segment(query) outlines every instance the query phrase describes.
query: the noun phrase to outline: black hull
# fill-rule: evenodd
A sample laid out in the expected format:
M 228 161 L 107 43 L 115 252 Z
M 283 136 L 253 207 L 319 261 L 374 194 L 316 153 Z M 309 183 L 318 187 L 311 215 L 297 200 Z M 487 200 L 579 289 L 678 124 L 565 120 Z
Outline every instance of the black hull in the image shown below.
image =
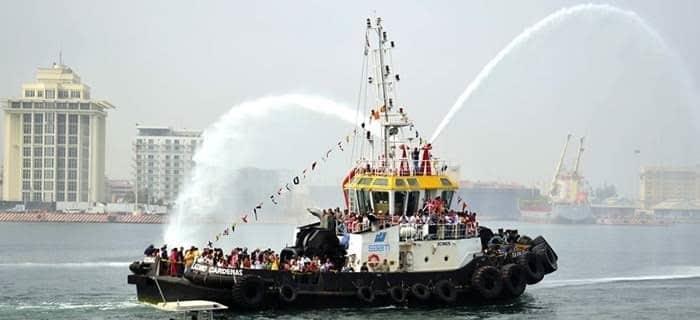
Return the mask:
M 276 271 L 240 269 L 237 275 L 219 275 L 191 270 L 182 277 L 158 276 L 133 274 L 128 276 L 128 283 L 136 285 L 139 301 L 150 303 L 166 301 L 205 300 L 213 301 L 229 306 L 232 310 L 291 309 L 348 307 L 413 306 L 442 306 L 479 304 L 510 300 L 518 297 L 524 290 L 526 280 L 522 279 L 522 290 L 509 291 L 504 284 L 502 290 L 494 296 L 485 297 L 483 292 L 474 287 L 474 274 L 485 266 L 497 266 L 509 261 L 494 261 L 493 257 L 482 256 L 474 259 L 465 266 L 457 270 L 434 272 L 341 272 L 303 273 Z M 252 278 L 259 286 L 261 295 L 250 300 L 241 297 L 241 290 L 236 288 Z M 497 274 L 500 281 L 506 282 L 508 278 Z M 545 264 L 539 255 L 536 263 Z

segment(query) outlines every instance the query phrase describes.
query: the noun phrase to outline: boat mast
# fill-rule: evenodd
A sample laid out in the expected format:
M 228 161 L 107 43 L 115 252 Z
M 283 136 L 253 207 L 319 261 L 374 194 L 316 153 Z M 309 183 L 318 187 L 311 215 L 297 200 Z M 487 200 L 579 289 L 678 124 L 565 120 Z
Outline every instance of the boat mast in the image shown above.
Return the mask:
M 379 68 L 379 72 L 381 76 L 381 91 L 384 109 L 383 139 L 384 141 L 384 156 L 387 162 L 389 162 L 390 153 L 389 152 L 389 120 L 388 113 L 390 109 L 388 101 L 389 99 L 387 94 L 386 79 L 389 73 L 388 66 L 385 65 L 385 55 L 384 45 L 386 41 L 386 35 L 383 30 L 381 17 L 377 17 L 376 22 L 376 27 L 378 42 Z

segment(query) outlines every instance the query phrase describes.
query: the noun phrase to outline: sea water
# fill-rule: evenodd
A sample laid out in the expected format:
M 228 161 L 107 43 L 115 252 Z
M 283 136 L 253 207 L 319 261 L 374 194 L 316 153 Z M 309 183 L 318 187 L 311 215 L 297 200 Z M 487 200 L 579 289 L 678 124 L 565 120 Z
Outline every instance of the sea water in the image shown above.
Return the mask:
M 493 227 L 518 228 L 522 234 L 544 235 L 559 255 L 559 270 L 547 276 L 541 283 L 528 287 L 524 295 L 510 303 L 491 306 L 471 306 L 447 308 L 415 309 L 394 308 L 294 311 L 271 311 L 239 316 L 230 313 L 229 318 L 344 319 L 382 319 L 390 316 L 405 319 L 433 318 L 454 319 L 596 319 L 606 318 L 627 319 L 697 319 L 700 315 L 700 305 L 696 302 L 700 293 L 700 239 L 697 235 L 698 225 L 644 226 L 605 226 L 541 225 L 502 221 L 490 221 L 483 224 Z M 135 287 L 127 284 L 128 263 L 138 259 L 146 246 L 162 238 L 162 225 L 2 223 L 0 227 L 0 319 L 166 319 L 173 316 L 137 303 Z M 229 240 L 231 245 L 278 249 L 293 242 L 294 227 L 289 225 L 250 224 L 238 229 Z

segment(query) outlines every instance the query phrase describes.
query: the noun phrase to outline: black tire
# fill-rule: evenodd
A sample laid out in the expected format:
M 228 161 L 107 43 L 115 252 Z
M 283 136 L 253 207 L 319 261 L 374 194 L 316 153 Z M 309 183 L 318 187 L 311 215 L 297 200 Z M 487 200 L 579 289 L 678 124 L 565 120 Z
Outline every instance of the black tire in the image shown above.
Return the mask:
M 394 303 L 401 304 L 406 301 L 407 294 L 406 290 L 403 287 L 399 286 L 394 286 L 390 288 L 388 292 L 391 299 Z
M 288 284 L 283 284 L 285 285 L 280 286 L 278 291 L 281 300 L 287 303 L 291 303 L 295 301 L 297 297 L 298 293 L 296 288 Z
M 541 257 L 543 264 L 544 269 L 544 273 L 547 274 L 551 273 L 557 270 L 558 267 L 556 255 L 549 245 L 545 242 L 534 247 L 532 251 L 533 252 Z
M 521 266 L 522 266 L 525 273 L 526 282 L 531 285 L 539 282 L 543 279 L 544 275 L 544 268 L 542 264 L 542 258 L 538 255 L 532 252 L 526 252 L 516 258 L 516 263 Z
M 249 276 L 242 276 L 233 287 L 233 300 L 239 305 L 245 308 L 253 309 L 259 307 L 264 302 L 266 290 L 263 280 L 257 277 Z
M 375 300 L 375 294 L 371 287 L 363 286 L 357 289 L 357 297 L 364 302 L 371 303 Z
M 149 271 L 150 267 L 150 266 L 146 264 L 142 264 L 140 261 L 136 261 L 131 264 L 130 264 L 129 268 L 132 272 L 133 273 L 137 275 L 141 275 L 145 274 Z
M 534 248 L 544 243 L 545 244 L 551 249 L 554 260 L 558 260 L 558 256 L 551 247 L 546 240 L 541 236 L 539 236 L 532 240 L 532 247 Z
M 517 297 L 521 295 L 525 290 L 527 281 L 524 269 L 523 267 L 517 264 L 506 264 L 501 271 L 501 277 L 503 284 L 503 295 L 510 298 Z
M 433 293 L 441 300 L 447 303 L 453 303 L 457 301 L 457 292 L 456 288 L 452 284 L 452 283 L 447 280 L 439 280 L 435 285 L 433 289 Z
M 430 298 L 431 293 L 428 287 L 425 285 L 421 283 L 417 283 L 411 286 L 411 294 L 416 298 L 419 300 L 426 300 Z
M 485 299 L 493 299 L 498 297 L 502 291 L 503 285 L 500 273 L 494 266 L 482 266 L 473 273 L 471 280 L 472 287 Z

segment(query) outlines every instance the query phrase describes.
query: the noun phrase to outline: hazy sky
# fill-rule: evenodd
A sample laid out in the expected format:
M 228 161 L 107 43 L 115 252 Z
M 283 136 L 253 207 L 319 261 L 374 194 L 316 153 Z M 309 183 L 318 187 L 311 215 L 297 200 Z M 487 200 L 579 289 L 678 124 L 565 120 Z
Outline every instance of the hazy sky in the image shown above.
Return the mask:
M 36 68 L 56 61 L 61 48 L 64 60 L 92 87 L 92 98 L 107 99 L 118 107 L 108 115 L 107 175 L 114 178 L 131 177 L 131 146 L 136 123 L 202 129 L 239 102 L 271 94 L 314 93 L 355 106 L 359 83 L 365 18 L 375 12 L 382 17 L 398 48 L 394 53 L 395 70 L 401 74 L 400 101 L 406 105 L 428 136 L 467 84 L 496 53 L 524 29 L 557 9 L 582 2 L 572 1 L 434 1 L 426 2 L 352 1 L 350 6 L 330 1 L 294 1 L 279 2 L 237 1 L 3 1 L 0 7 L 0 97 L 18 96 L 21 83 L 33 80 Z M 584 167 L 594 186 L 606 181 L 624 185 L 633 179 L 638 165 L 697 163 L 696 122 L 692 122 L 697 103 L 686 98 L 698 92 L 698 84 L 682 88 L 680 67 L 695 81 L 700 78 L 700 1 L 613 1 L 608 3 L 637 13 L 662 36 L 682 62 L 674 62 L 655 54 L 647 35 L 637 26 L 613 17 L 584 17 L 566 23 L 509 57 L 468 104 L 445 133 L 443 150 L 461 161 L 463 176 L 472 179 L 531 182 L 545 180 L 551 175 L 566 132 L 590 136 Z M 277 119 L 276 126 L 261 124 L 260 139 L 273 141 L 287 136 L 285 121 Z M 306 149 L 300 139 L 314 138 L 306 129 L 289 144 L 304 152 L 322 152 Z M 641 156 L 632 156 L 632 149 L 643 148 Z M 266 161 L 279 159 L 272 150 Z M 330 120 L 319 131 L 333 124 Z

